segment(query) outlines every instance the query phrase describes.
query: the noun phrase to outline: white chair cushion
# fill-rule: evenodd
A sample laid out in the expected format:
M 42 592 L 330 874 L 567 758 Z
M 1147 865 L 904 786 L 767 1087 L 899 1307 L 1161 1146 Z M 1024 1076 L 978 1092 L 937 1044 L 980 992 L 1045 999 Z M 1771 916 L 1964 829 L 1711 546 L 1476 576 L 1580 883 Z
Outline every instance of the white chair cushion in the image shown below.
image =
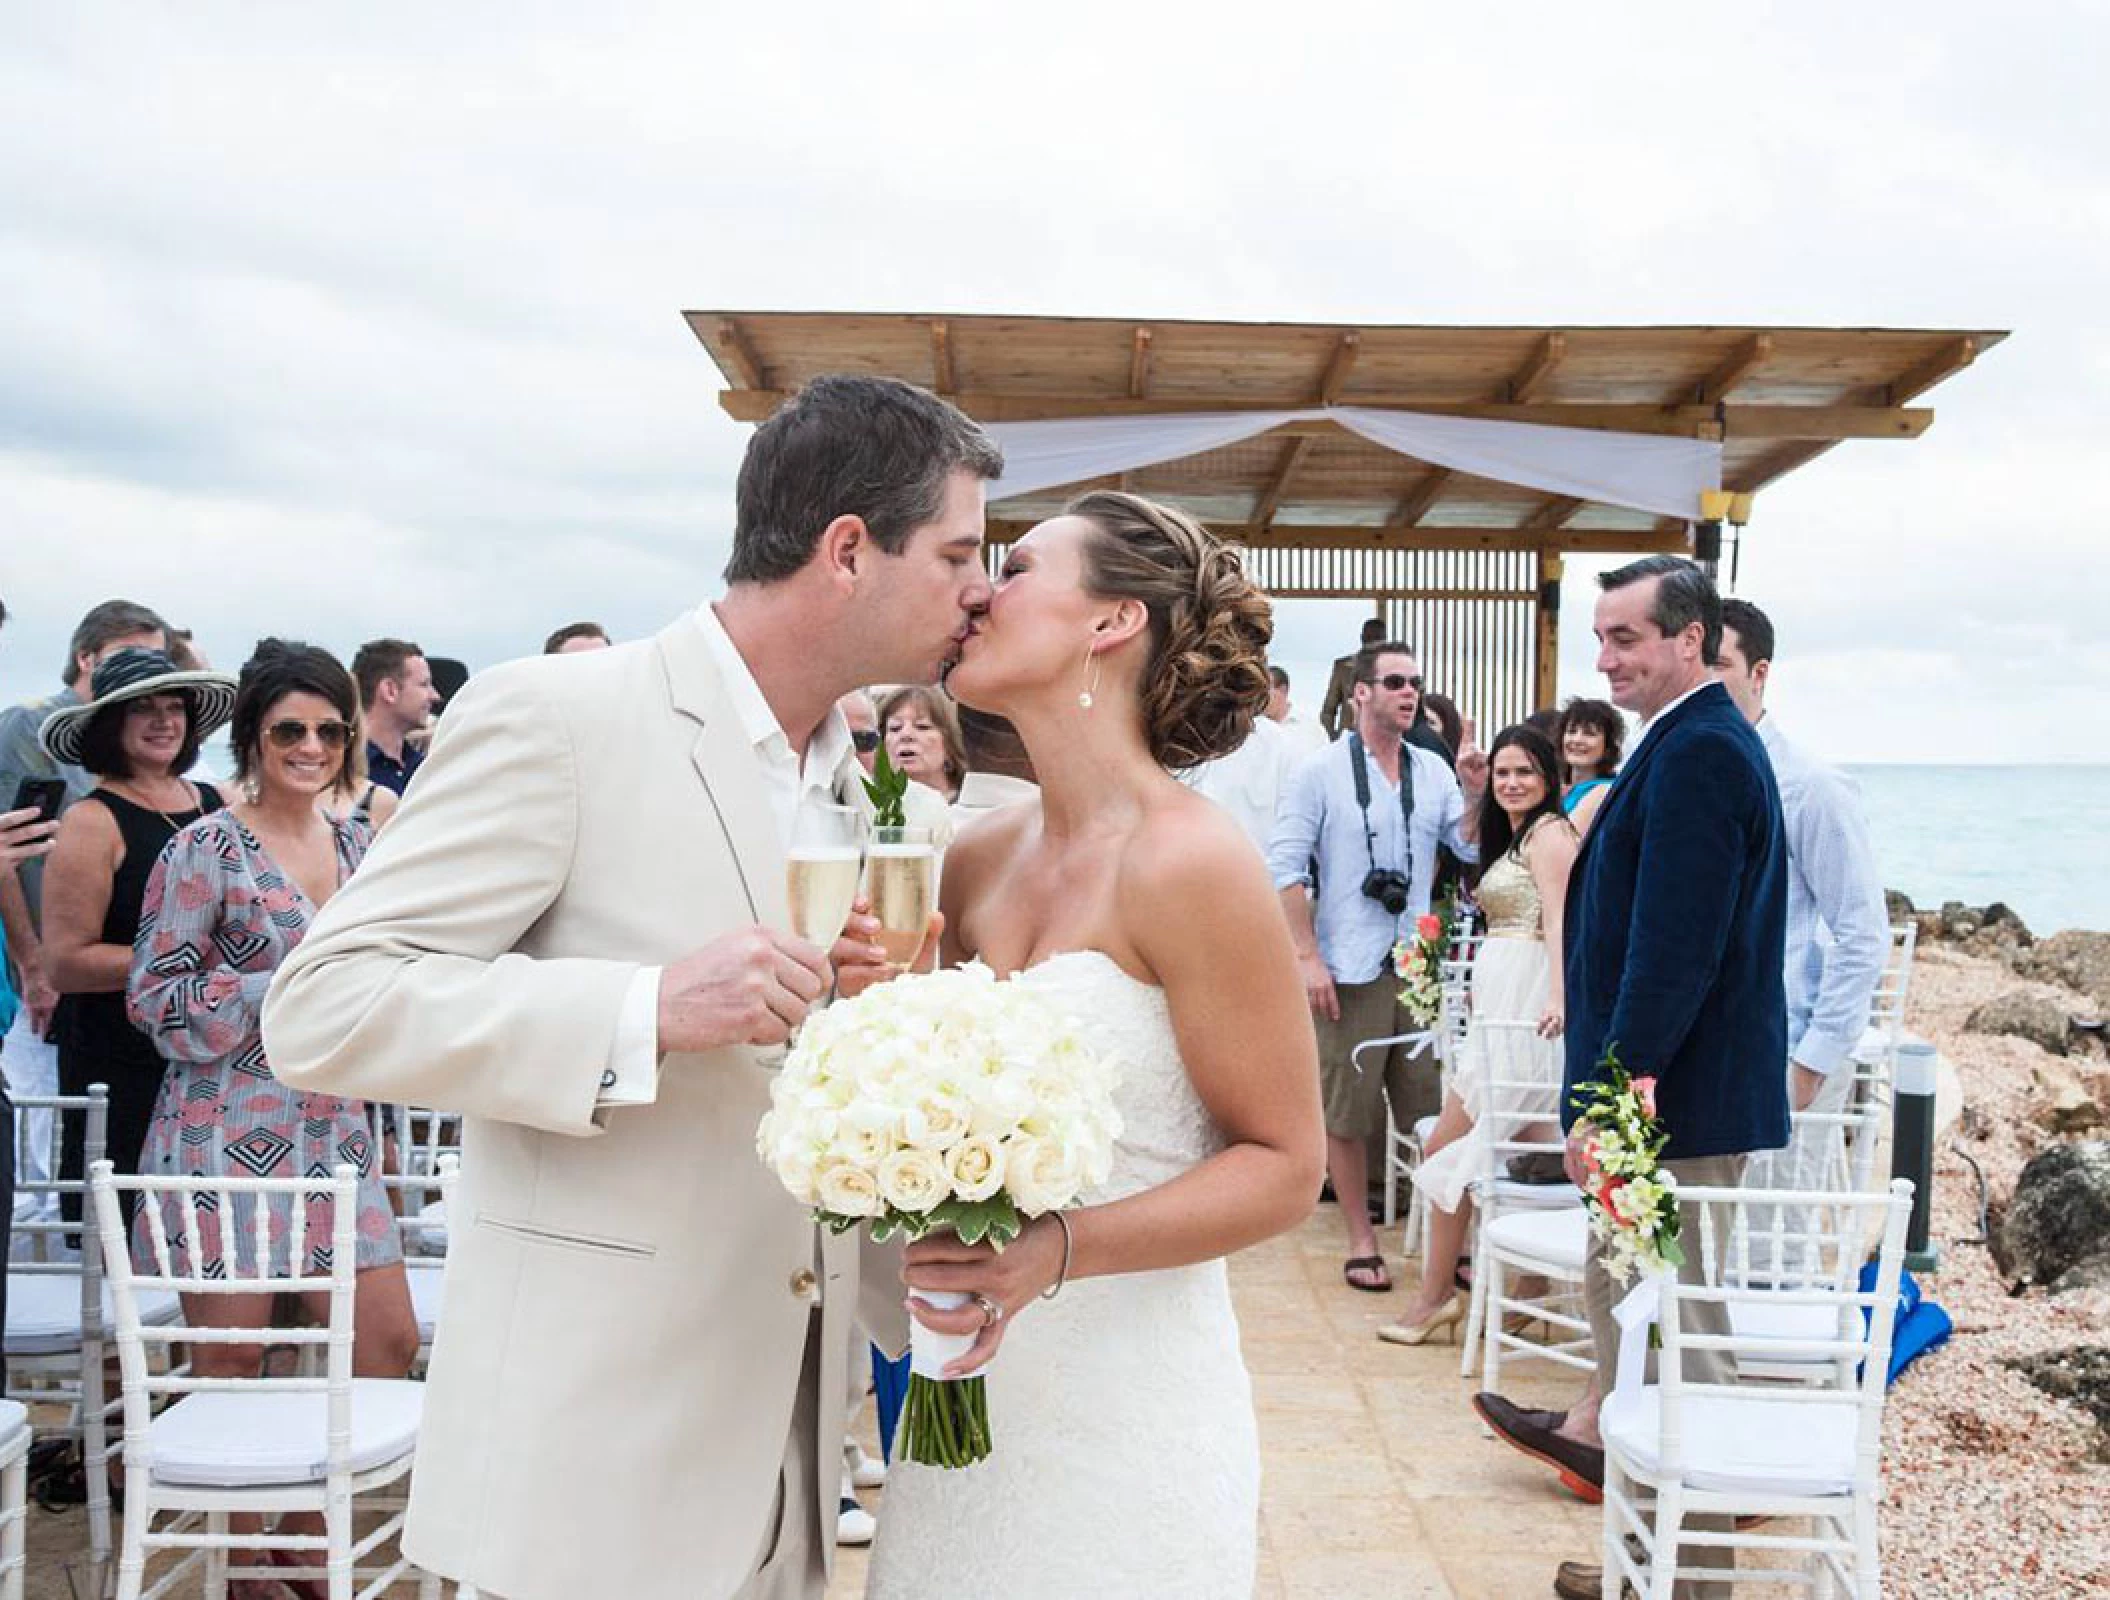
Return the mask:
M 5 1348 L 7 1355 L 24 1357 L 59 1354 L 78 1348 L 81 1342 L 80 1277 L 71 1274 L 9 1272 Z M 135 1292 L 144 1325 L 167 1326 L 181 1319 L 180 1299 L 171 1292 L 140 1290 Z M 116 1311 L 108 1283 L 103 1284 L 103 1316 L 105 1337 L 114 1339 Z
M 428 1344 L 432 1341 L 441 1314 L 444 1290 L 444 1271 L 438 1268 L 411 1266 L 406 1275 L 421 1341 Z
M 1580 1209 L 1583 1203 L 1581 1191 L 1570 1183 L 1528 1184 L 1505 1178 L 1496 1178 L 1491 1186 L 1497 1207 L 1504 1210 L 1533 1209 L 1537 1210 Z
M 29 1415 L 26 1405 L 14 1400 L 0 1399 L 0 1447 L 12 1440 L 14 1435 L 20 1430 L 27 1428 Z
M 1797 1303 L 1775 1304 L 1761 1298 L 1740 1298 L 1727 1302 L 1732 1332 L 1739 1338 L 1764 1340 L 1797 1341 L 1838 1340 L 1841 1336 L 1837 1305 Z M 1767 1355 L 1762 1359 L 1827 1364 L 1835 1358 L 1814 1352 L 1786 1352 L 1777 1356 Z M 1744 1351 L 1743 1357 L 1757 1357 L 1757 1352 Z
M 418 1213 L 417 1226 L 408 1231 L 408 1239 L 413 1248 L 429 1253 L 445 1253 L 448 1243 L 447 1215 L 445 1202 L 436 1200 L 423 1207 Z
M 1503 1212 L 1485 1226 L 1486 1243 L 1503 1254 L 1568 1268 L 1578 1277 L 1583 1271 L 1589 1235 L 1587 1218 L 1581 1207 L 1573 1206 L 1561 1209 Z
M 327 1475 L 327 1395 L 321 1392 L 221 1391 L 186 1394 L 152 1422 L 149 1436 L 153 1478 L 165 1484 L 228 1488 L 319 1482 Z M 355 1473 L 372 1470 L 414 1451 L 417 1440 L 425 1392 L 423 1384 L 404 1380 L 356 1379 L 352 1382 L 350 1467 Z
M 1681 1405 L 1683 1482 L 1691 1488 L 1712 1492 L 1804 1496 L 1844 1496 L 1853 1493 L 1857 1410 L 1842 1404 L 1815 1404 L 1757 1393 L 1732 1395 L 1687 1393 Z M 1606 1443 L 1649 1477 L 1660 1473 L 1660 1390 L 1651 1384 L 1627 1407 L 1608 1400 L 1599 1418 Z

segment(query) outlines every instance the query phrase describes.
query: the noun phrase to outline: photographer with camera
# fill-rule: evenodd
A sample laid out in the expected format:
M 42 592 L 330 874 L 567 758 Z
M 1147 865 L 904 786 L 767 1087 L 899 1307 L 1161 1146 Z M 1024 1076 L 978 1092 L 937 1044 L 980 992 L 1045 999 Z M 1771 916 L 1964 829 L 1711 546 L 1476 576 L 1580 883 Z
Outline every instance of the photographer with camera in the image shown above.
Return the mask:
M 1328 1172 L 1350 1239 L 1344 1278 L 1353 1289 L 1378 1293 L 1392 1288 L 1368 1211 L 1368 1141 L 1383 1128 L 1386 1088 L 1402 1126 L 1437 1108 L 1439 1096 L 1434 1052 L 1409 1057 L 1399 1046 L 1359 1071 L 1351 1056 L 1359 1042 L 1410 1032 L 1390 958 L 1394 946 L 1428 909 L 1441 846 L 1468 862 L 1477 861 L 1473 819 L 1486 782 L 1487 758 L 1471 745 L 1460 752 L 1456 777 L 1441 759 L 1407 740 L 1421 713 L 1422 680 L 1411 646 L 1393 640 L 1369 644 L 1354 661 L 1353 730 L 1300 767 L 1278 814 L 1267 858 L 1285 908 L 1317 1029 L 1325 1108 Z

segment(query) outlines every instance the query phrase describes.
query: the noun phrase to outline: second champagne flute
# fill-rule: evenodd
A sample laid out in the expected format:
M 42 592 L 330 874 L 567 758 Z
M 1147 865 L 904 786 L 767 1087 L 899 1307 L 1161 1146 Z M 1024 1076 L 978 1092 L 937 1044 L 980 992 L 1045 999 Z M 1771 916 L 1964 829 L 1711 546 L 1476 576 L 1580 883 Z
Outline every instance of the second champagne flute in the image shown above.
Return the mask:
M 927 935 L 935 898 L 935 853 L 931 830 L 923 827 L 875 826 L 867 866 L 867 893 L 880 928 L 878 940 L 890 965 L 903 972 L 915 963 Z

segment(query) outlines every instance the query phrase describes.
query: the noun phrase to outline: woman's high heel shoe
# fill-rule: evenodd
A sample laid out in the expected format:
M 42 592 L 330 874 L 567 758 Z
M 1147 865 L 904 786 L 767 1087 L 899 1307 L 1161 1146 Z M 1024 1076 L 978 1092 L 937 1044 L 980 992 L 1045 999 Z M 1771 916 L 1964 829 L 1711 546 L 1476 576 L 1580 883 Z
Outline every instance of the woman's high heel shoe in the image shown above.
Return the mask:
M 1381 1325 L 1376 1330 L 1377 1337 L 1386 1342 L 1409 1346 L 1417 1346 L 1430 1342 L 1439 1331 L 1446 1332 L 1446 1343 L 1455 1342 L 1457 1326 L 1464 1320 L 1468 1306 L 1467 1296 L 1455 1295 L 1440 1308 L 1419 1323 L 1409 1324 L 1398 1322 Z

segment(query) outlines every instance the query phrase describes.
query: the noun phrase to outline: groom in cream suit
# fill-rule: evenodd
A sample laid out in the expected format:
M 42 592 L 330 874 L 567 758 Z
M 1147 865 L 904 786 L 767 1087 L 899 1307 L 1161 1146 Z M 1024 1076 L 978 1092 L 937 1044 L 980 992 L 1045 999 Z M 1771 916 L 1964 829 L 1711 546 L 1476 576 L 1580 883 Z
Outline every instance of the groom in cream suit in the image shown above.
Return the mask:
M 971 421 L 931 395 L 888 379 L 819 378 L 757 430 L 742 468 L 728 593 L 646 641 L 590 654 L 518 660 L 478 676 L 448 711 L 413 795 L 274 980 L 263 1022 L 273 1071 L 297 1088 L 466 1112 L 461 1182 L 451 1205 L 447 1303 L 433 1358 L 405 1549 L 420 1566 L 507 1600 L 818 1600 L 833 1556 L 846 1354 L 855 1320 L 897 1348 L 907 1339 L 897 1265 L 882 1258 L 859 1294 L 859 1246 L 820 1232 L 755 1156 L 773 1055 L 834 977 L 848 993 L 880 975 L 877 947 L 849 936 L 826 953 L 789 935 L 784 868 L 793 815 L 804 799 L 854 796 L 859 768 L 835 700 L 867 682 L 933 682 L 990 592 L 981 562 L 985 484 L 1002 466 L 997 448 Z

